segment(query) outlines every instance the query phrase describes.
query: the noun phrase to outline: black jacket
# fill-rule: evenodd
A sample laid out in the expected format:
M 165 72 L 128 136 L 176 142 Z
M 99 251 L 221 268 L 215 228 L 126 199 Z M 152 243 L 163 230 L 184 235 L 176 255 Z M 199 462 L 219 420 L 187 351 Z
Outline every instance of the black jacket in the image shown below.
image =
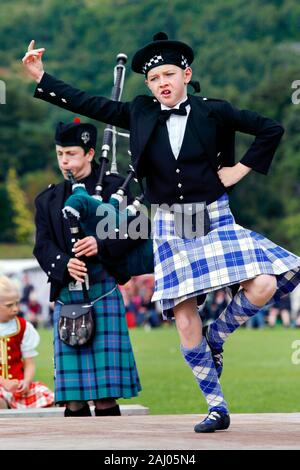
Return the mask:
M 193 113 L 194 125 L 197 130 L 199 138 L 208 156 L 213 167 L 217 170 L 219 166 L 233 166 L 235 162 L 235 132 L 241 132 L 255 136 L 254 140 L 240 162 L 258 172 L 267 174 L 275 152 L 284 131 L 280 124 L 255 112 L 247 110 L 239 110 L 226 101 L 189 96 Z M 160 105 L 156 100 L 148 96 L 137 96 L 132 102 L 116 102 L 103 97 L 92 96 L 69 85 L 45 73 L 36 88 L 34 96 L 69 110 L 106 123 L 130 130 L 130 145 L 132 157 L 132 163 L 140 180 L 144 177 L 142 161 L 144 150 L 154 128 L 160 111 Z

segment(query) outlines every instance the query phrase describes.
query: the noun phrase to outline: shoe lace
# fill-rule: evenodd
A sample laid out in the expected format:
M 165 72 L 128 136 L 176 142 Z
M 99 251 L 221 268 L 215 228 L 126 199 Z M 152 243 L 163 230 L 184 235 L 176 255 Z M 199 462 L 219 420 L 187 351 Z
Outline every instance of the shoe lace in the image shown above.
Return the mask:
M 218 365 L 222 365 L 223 361 L 223 354 L 221 353 L 216 353 L 215 351 L 214 355 L 215 363 L 216 361 Z
M 211 411 L 208 415 L 206 419 L 215 421 L 216 419 L 221 417 L 219 413 L 216 411 Z

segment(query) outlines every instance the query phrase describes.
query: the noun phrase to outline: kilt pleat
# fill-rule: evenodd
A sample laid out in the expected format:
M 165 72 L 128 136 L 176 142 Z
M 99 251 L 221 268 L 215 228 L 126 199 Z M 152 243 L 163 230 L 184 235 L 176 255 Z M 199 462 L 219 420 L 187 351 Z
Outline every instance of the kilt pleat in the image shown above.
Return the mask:
M 192 297 L 205 298 L 206 293 L 251 279 L 261 274 L 268 274 L 277 276 L 277 290 L 272 300 L 276 301 L 294 289 L 300 283 L 300 258 L 294 254 L 277 245 L 262 235 L 237 224 L 231 211 L 227 194 L 223 194 L 220 198 L 207 206 L 211 227 L 211 231 L 205 236 L 192 239 L 181 238 L 175 233 L 174 218 L 174 213 L 158 208 L 154 220 L 155 287 L 152 301 L 161 301 L 164 317 L 173 316 L 172 308 L 182 301 Z
M 96 329 L 93 341 L 90 345 L 77 348 L 70 347 L 59 340 L 57 327 L 62 303 L 56 302 L 54 313 L 54 351 L 55 373 L 55 402 L 62 403 L 72 400 L 80 400 L 85 401 L 106 398 L 130 398 L 137 395 L 141 388 L 128 331 L 125 314 L 125 310 L 122 295 L 117 287 L 113 292 L 94 303 Z M 82 300 L 82 292 L 72 292 L 72 302 L 78 302 Z M 107 279 L 105 290 L 102 282 L 102 291 L 110 292 L 112 288 L 112 281 Z

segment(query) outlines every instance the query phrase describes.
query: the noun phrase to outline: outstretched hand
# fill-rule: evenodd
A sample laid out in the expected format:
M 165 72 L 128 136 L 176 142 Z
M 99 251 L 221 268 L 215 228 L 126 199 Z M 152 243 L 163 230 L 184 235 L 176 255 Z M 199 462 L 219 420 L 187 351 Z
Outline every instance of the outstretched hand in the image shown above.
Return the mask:
M 33 39 L 29 45 L 26 53 L 22 60 L 24 67 L 31 77 L 39 83 L 44 73 L 44 69 L 42 61 L 42 56 L 45 51 L 45 48 L 34 49 L 35 43 Z

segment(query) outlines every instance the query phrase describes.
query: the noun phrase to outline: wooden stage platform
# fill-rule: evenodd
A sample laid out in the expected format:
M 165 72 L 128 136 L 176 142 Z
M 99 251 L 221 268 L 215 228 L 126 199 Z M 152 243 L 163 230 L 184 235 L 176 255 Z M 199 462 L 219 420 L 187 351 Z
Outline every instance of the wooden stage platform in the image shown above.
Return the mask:
M 137 414 L 112 417 L 65 418 L 61 417 L 20 417 L 16 418 L 7 414 L 0 419 L 0 450 L 27 449 L 45 449 L 52 450 L 56 449 L 123 450 L 206 450 L 229 449 L 300 449 L 300 413 L 276 414 L 237 414 L 231 415 L 231 425 L 229 430 L 210 434 L 196 434 L 193 430 L 194 424 L 200 421 L 203 417 L 198 415 L 157 415 Z

